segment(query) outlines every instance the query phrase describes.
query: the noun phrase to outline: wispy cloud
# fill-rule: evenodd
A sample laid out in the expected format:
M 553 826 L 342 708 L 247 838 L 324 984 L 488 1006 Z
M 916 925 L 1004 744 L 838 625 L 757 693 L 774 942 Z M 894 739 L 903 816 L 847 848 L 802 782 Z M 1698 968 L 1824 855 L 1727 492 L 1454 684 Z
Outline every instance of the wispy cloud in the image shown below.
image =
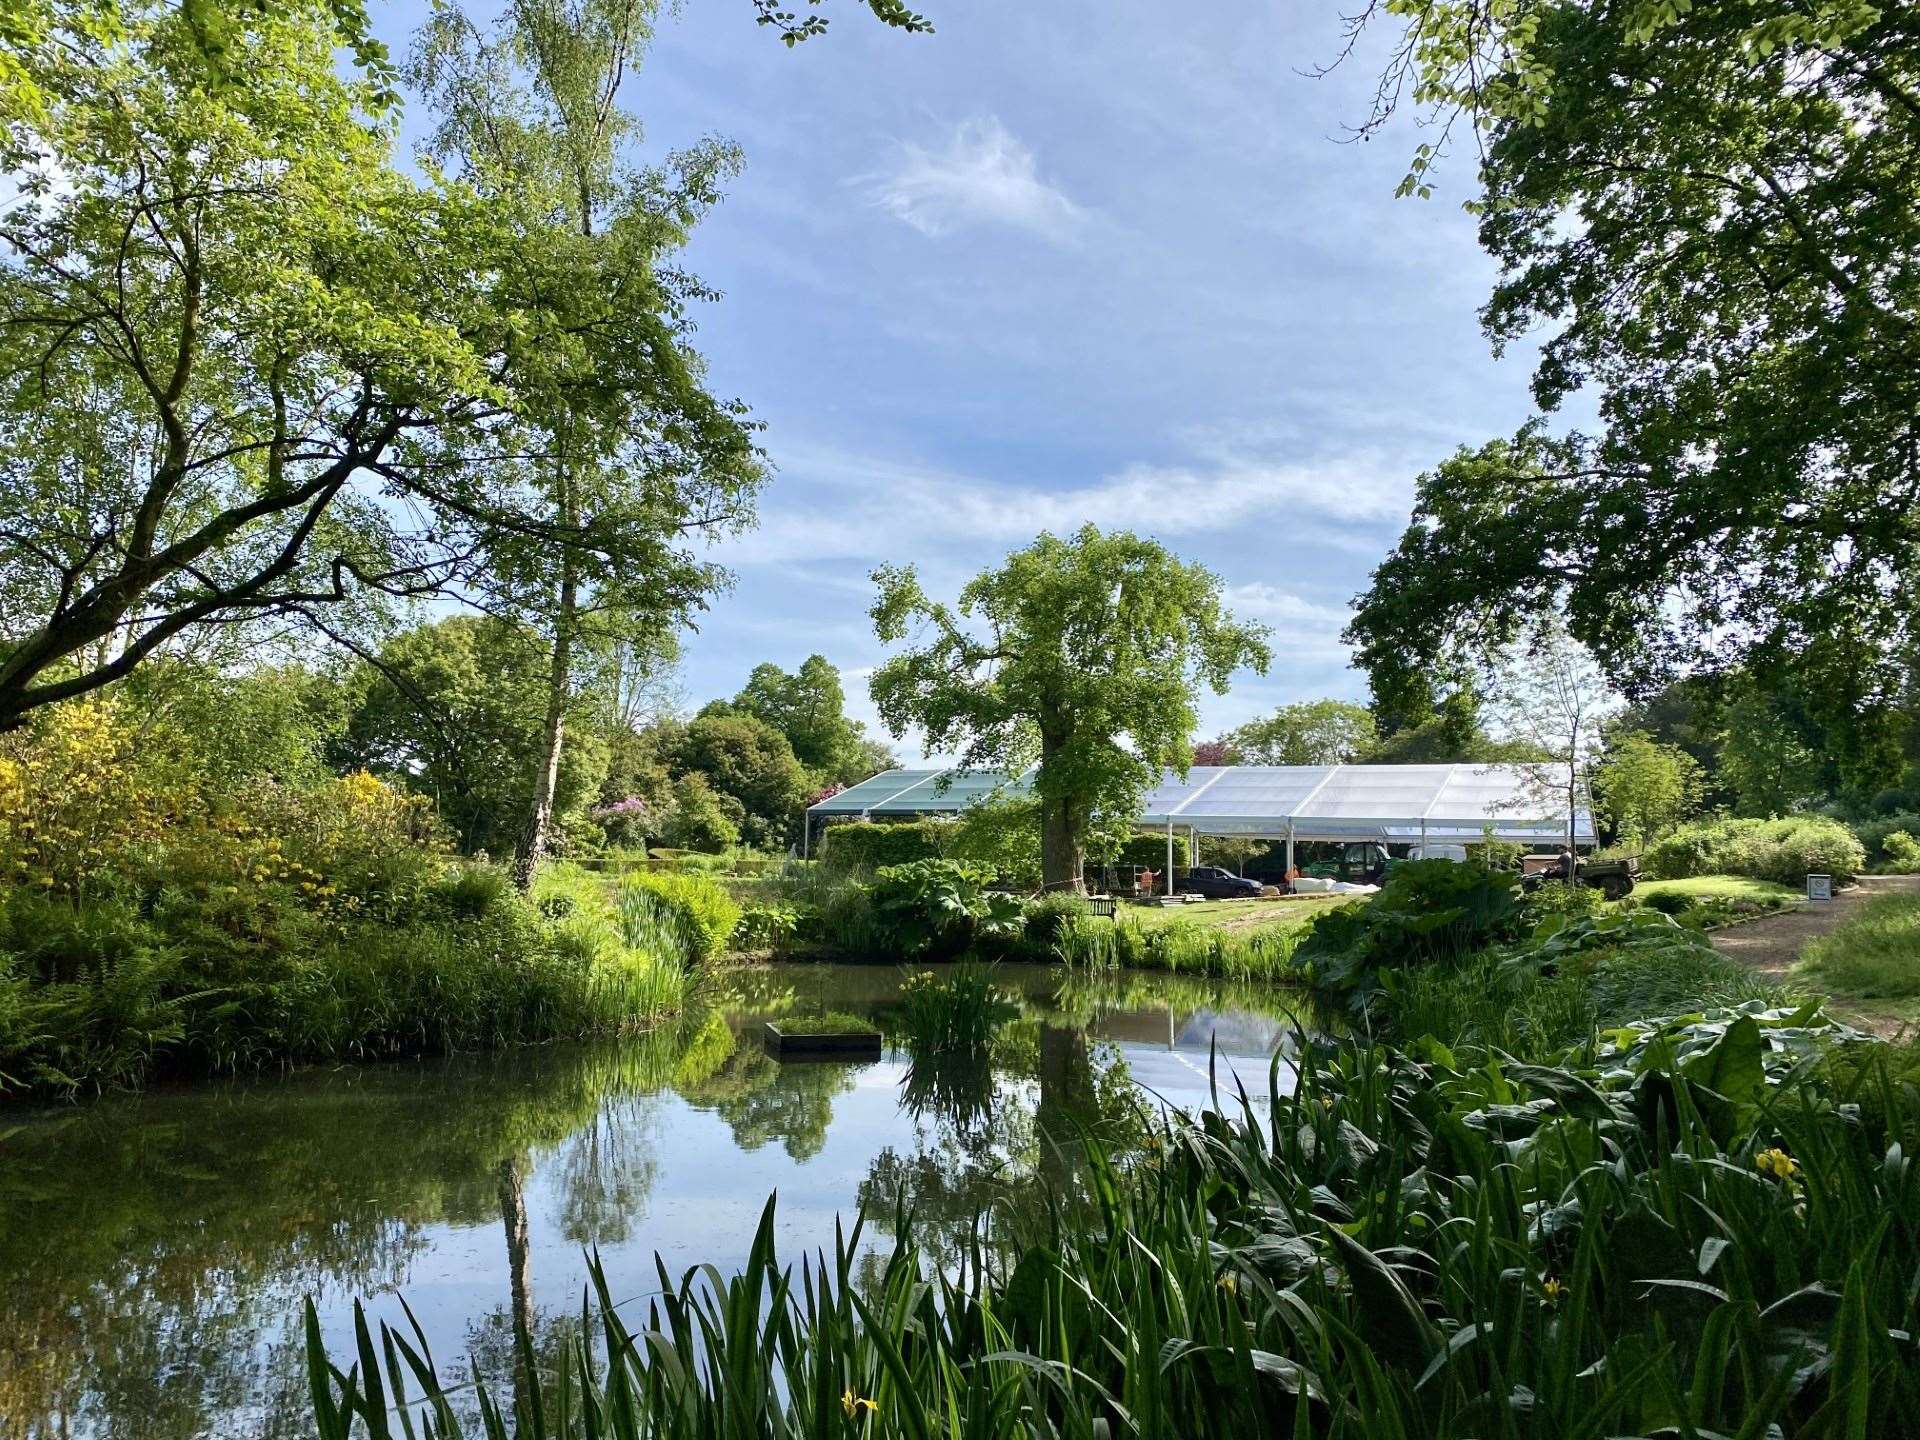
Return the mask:
M 1041 178 L 1034 153 L 995 117 L 985 116 L 960 122 L 941 147 L 931 148 L 909 142 L 900 144 L 893 166 L 883 174 L 862 177 L 875 204 L 926 235 L 937 238 L 969 225 L 998 225 L 1028 231 L 1058 243 L 1072 239 L 1086 222 L 1089 214 L 1061 191 Z
M 780 448 L 781 472 L 758 530 L 717 548 L 729 564 L 766 564 L 854 558 L 921 558 L 971 542 L 999 544 L 1027 541 L 1043 529 L 1062 534 L 1090 521 L 1108 527 L 1120 523 L 1167 537 L 1230 534 L 1256 524 L 1281 528 L 1296 539 L 1309 532 L 1317 546 L 1377 553 L 1409 512 L 1411 471 L 1380 455 L 1360 453 L 1317 461 L 1286 461 L 1223 453 L 1173 465 L 1132 465 L 1083 485 L 1041 491 L 934 467 L 826 447 L 790 445 Z M 791 507 L 782 496 L 803 494 L 808 503 Z
M 1349 607 L 1315 601 L 1265 582 L 1258 581 L 1226 586 L 1222 597 L 1228 609 L 1239 619 L 1257 621 L 1270 626 L 1276 659 L 1283 669 L 1335 662 L 1344 665 L 1351 660 L 1351 651 L 1340 636 L 1352 616 Z

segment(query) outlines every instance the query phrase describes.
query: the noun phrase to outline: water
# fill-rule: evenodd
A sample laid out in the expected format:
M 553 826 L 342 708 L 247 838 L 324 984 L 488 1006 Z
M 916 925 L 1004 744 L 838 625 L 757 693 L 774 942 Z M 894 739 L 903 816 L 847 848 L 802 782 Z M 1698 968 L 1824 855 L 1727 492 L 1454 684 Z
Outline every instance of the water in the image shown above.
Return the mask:
M 1046 1139 L 1087 1126 L 1122 1147 L 1137 1129 L 1137 1103 L 1206 1104 L 1211 1042 L 1224 1084 L 1266 1094 L 1269 1059 L 1292 1029 L 1285 993 L 1149 975 L 1063 984 L 1059 970 L 1003 965 L 998 979 L 1023 996 L 1023 1014 L 1002 1033 L 991 1065 L 929 1068 L 894 1048 L 873 1064 L 776 1064 L 760 1048 L 759 1023 L 795 1006 L 883 1014 L 900 976 L 890 967 L 790 966 L 730 978 L 705 1021 L 624 1042 L 302 1074 L 272 1081 L 169 1091 L 28 1116 L 0 1116 L 0 1436 L 177 1440 L 205 1435 L 308 1435 L 300 1302 L 315 1297 L 331 1351 L 346 1356 L 357 1296 L 375 1317 L 403 1323 L 403 1294 L 447 1376 L 506 1377 L 518 1329 L 545 1353 L 577 1326 L 588 1246 L 596 1248 L 630 1324 L 644 1319 L 645 1297 L 659 1288 L 656 1251 L 675 1280 L 691 1264 L 738 1268 L 772 1192 L 783 1261 L 833 1243 L 834 1225 L 868 1202 L 878 1245 L 899 1192 L 919 1208 L 932 1254 L 959 1242 L 979 1206 L 1017 1206 L 1075 1180 L 1071 1156 Z

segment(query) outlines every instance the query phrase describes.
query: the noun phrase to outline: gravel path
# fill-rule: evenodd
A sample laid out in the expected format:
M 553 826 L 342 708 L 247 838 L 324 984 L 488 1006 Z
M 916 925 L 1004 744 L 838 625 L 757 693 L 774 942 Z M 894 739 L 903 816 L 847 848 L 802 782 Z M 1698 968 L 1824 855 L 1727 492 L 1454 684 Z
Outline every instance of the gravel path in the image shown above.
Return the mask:
M 1783 979 L 1808 941 L 1834 929 L 1856 914 L 1859 908 L 1876 896 L 1900 892 L 1920 892 L 1920 875 L 1910 876 L 1862 876 L 1853 888 L 1840 892 L 1829 903 L 1802 902 L 1793 910 L 1715 931 L 1710 938 L 1715 948 L 1774 979 Z

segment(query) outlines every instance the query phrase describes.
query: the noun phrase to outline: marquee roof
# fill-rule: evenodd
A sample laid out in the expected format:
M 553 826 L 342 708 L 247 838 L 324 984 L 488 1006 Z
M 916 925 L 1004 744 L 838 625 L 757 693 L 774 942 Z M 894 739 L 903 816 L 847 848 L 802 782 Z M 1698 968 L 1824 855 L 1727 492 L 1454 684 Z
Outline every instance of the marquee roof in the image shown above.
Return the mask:
M 1490 830 L 1496 838 L 1526 843 L 1565 841 L 1564 782 L 1552 766 L 1448 764 L 1436 765 L 1194 766 L 1182 778 L 1169 771 L 1144 799 L 1138 823 L 1151 827 L 1191 828 L 1203 834 L 1323 840 L 1478 841 Z M 954 814 L 985 797 L 1029 794 L 1034 773 L 929 769 L 886 771 L 810 807 L 809 816 L 859 815 L 876 817 Z M 1576 815 L 1576 838 L 1581 845 L 1595 842 L 1591 818 L 1583 808 Z

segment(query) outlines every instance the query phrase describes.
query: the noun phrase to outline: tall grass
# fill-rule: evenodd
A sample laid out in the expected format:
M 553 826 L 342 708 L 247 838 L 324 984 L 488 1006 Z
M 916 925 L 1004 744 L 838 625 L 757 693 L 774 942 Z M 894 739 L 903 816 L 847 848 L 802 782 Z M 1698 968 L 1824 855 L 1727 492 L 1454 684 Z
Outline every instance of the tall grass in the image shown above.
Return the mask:
M 1873 999 L 1900 999 L 1920 996 L 1920 894 L 1889 894 L 1874 898 L 1843 925 L 1810 943 L 1802 955 L 1798 976 L 1819 987 L 1850 997 Z
M 740 1274 L 659 1269 L 659 1296 L 619 1305 L 593 1269 L 599 1323 L 544 1372 L 529 1352 L 515 1397 L 447 1392 L 421 1332 L 358 1324 L 350 1369 L 330 1363 L 309 1307 L 307 1341 L 317 1435 L 541 1440 L 788 1436 L 1295 1436 L 1595 1440 L 1623 1434 L 1852 1440 L 1920 1434 L 1920 1165 L 1920 1097 L 1879 1054 L 1840 1066 L 1770 1064 L 1762 1028 L 1743 1016 L 1677 1063 L 1672 1045 L 1647 1047 L 1655 1062 L 1604 1086 L 1570 1070 L 1503 1066 L 1482 1052 L 1451 1067 L 1372 1048 L 1307 1052 L 1295 1094 L 1270 1093 L 1266 1108 L 1160 1123 L 1140 1161 L 1091 1150 L 1093 1203 L 1022 1209 L 1026 1222 L 981 1219 L 956 1263 L 933 1264 L 902 1215 L 891 1255 L 869 1267 L 859 1222 L 795 1268 L 780 1260 L 771 1201 Z
M 1018 1000 L 995 984 L 991 967 L 964 962 L 942 976 L 926 970 L 909 975 L 901 985 L 894 1032 L 917 1059 L 976 1056 L 984 1052 L 999 1028 L 1019 1014 Z
M 601 889 L 542 915 L 492 872 L 455 870 L 418 898 L 404 918 L 329 918 L 262 894 L 203 895 L 167 888 L 146 909 L 112 896 L 78 901 L 0 890 L 0 1098 L 75 1094 L 138 1086 L 157 1076 L 247 1073 L 294 1064 L 444 1053 L 646 1027 L 681 1009 L 691 980 L 679 952 L 633 943 Z
M 1296 979 L 1291 962 L 1300 934 L 1271 928 L 1231 931 L 1198 925 L 1176 924 L 1150 928 L 1140 926 L 1124 916 L 1110 919 L 1081 915 L 1064 916 L 1056 926 L 1051 956 L 1067 965 L 1090 968 L 1137 968 L 1239 980 Z

